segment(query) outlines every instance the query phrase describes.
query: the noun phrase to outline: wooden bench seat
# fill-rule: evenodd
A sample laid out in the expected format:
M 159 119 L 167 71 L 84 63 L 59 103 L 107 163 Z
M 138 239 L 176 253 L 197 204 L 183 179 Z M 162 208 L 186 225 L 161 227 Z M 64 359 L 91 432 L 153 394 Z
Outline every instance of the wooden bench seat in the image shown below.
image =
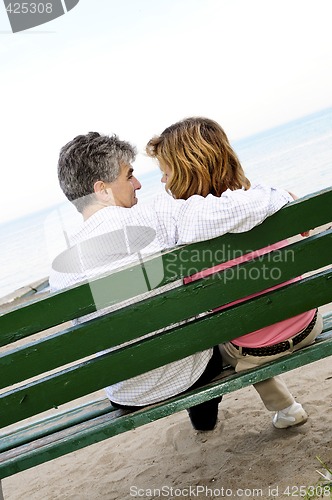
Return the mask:
M 277 251 L 240 265 L 237 272 L 232 268 L 183 286 L 167 289 L 170 283 L 188 275 L 193 266 L 187 252 L 195 252 L 195 269 L 199 271 L 229 259 L 230 252 L 252 251 L 310 229 L 330 223 L 332 219 L 332 190 L 328 189 L 290 204 L 248 233 L 226 235 L 166 252 L 145 262 L 143 271 L 147 273 L 162 261 L 164 276 L 159 285 L 161 293 L 140 299 L 98 318 L 48 335 L 38 333 L 97 310 L 89 282 L 5 312 L 0 318 L 0 345 L 5 346 L 0 356 L 1 377 L 0 412 L 0 479 L 202 402 L 331 355 L 332 351 L 332 317 L 331 313 L 324 315 L 324 332 L 313 345 L 258 368 L 238 374 L 226 367 L 221 377 L 204 387 L 134 412 L 113 409 L 106 398 L 83 403 L 78 399 L 119 381 L 126 379 L 313 308 L 332 302 L 332 230 L 327 228 L 308 238 L 302 238 Z M 141 279 L 142 267 L 134 266 L 98 279 L 92 284 L 103 291 L 104 308 L 145 292 Z M 210 312 L 218 307 L 301 275 L 305 276 L 300 280 L 216 312 Z M 226 248 L 225 259 L 214 260 Z M 268 271 L 278 267 L 278 276 Z M 260 275 L 267 269 L 263 279 L 253 278 Z M 62 406 L 68 403 L 72 406 L 64 411 Z M 178 271 L 174 278 L 174 265 Z

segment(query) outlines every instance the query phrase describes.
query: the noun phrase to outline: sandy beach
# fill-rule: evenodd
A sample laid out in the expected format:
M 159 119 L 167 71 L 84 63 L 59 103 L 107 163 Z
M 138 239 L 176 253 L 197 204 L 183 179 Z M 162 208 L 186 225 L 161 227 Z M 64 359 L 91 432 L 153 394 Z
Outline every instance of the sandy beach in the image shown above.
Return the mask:
M 193 430 L 184 411 L 52 461 L 2 480 L 5 500 L 50 500 L 63 499 L 80 500 L 103 499 L 110 500 L 138 498 L 154 499 L 159 498 L 207 498 L 214 499 L 221 498 L 284 499 L 293 493 L 294 497 L 301 498 L 301 489 L 318 483 L 320 477 L 316 469 L 323 471 L 317 459 L 317 454 L 327 465 L 332 466 L 332 380 L 331 357 L 287 373 L 284 377 L 297 400 L 302 403 L 309 415 L 308 423 L 300 427 L 283 430 L 274 429 L 271 422 L 271 414 L 266 410 L 254 389 L 250 387 L 225 396 L 220 406 L 218 424 L 214 432 L 198 433 Z

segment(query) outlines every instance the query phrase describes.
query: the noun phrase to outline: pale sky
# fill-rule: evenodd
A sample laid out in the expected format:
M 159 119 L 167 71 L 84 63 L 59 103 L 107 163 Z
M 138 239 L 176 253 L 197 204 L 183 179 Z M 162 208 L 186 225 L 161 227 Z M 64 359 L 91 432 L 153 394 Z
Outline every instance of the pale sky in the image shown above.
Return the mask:
M 0 221 L 21 216 L 65 200 L 57 182 L 56 165 L 60 147 L 77 135 L 93 130 L 103 133 L 117 133 L 120 137 L 133 143 L 143 152 L 147 141 L 172 123 L 187 116 L 202 115 L 215 119 L 223 126 L 231 141 L 331 106 L 332 102 L 332 0 L 80 0 L 79 4 L 65 15 L 42 26 L 12 35 L 3 5 L 0 1 L 1 177 L 2 183 Z M 157 166 L 142 154 L 135 163 L 136 176 Z

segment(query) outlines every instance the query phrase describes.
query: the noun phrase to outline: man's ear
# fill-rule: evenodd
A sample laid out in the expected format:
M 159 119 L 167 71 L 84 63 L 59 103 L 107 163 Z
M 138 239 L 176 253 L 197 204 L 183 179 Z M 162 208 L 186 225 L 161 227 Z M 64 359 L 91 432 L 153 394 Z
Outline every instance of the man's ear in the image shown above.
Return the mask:
M 105 202 L 109 201 L 109 194 L 106 187 L 105 183 L 102 181 L 96 181 L 94 184 L 94 193 L 95 193 L 98 200 L 105 203 Z

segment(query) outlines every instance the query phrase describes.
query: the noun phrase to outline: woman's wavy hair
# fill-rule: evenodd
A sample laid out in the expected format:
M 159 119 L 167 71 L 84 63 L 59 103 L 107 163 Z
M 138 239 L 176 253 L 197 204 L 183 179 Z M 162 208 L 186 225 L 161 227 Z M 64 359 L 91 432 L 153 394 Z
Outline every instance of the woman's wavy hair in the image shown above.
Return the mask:
M 212 120 L 200 117 L 192 117 L 180 121 L 165 129 L 162 134 L 151 139 L 146 146 L 147 155 L 158 160 L 161 170 L 168 166 L 172 173 L 170 181 L 166 184 L 166 188 L 174 198 L 186 199 L 193 195 L 207 196 L 209 193 L 219 197 L 226 189 L 234 190 L 243 188 L 246 190 L 250 188 L 250 182 L 246 177 L 238 157 L 232 148 L 224 131 L 219 124 Z

